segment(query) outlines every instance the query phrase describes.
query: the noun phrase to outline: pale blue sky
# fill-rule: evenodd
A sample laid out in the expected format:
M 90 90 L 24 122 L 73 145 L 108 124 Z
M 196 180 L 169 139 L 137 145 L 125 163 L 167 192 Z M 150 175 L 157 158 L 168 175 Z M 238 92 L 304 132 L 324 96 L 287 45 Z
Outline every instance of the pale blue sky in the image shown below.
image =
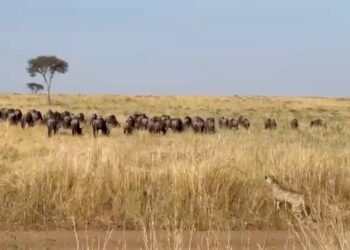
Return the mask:
M 332 0 L 246 0 L 239 1 L 229 0 L 178 0 L 174 1 L 158 0 L 63 0 L 59 1 L 37 0 L 0 0 L 0 92 L 26 92 L 25 82 L 42 80 L 30 78 L 25 69 L 27 60 L 38 55 L 56 55 L 68 61 L 71 69 L 64 75 L 54 78 L 53 92 L 76 93 L 155 94 L 263 95 L 344 96 L 350 95 L 350 1 Z

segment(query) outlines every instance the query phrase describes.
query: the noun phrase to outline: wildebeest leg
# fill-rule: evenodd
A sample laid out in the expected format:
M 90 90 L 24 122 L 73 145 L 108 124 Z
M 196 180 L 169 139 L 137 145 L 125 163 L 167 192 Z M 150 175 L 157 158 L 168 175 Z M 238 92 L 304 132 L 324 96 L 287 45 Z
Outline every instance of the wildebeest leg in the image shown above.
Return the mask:
M 93 136 L 96 137 L 96 130 L 97 129 L 93 128 Z
M 51 130 L 52 129 L 48 128 L 48 137 L 51 137 Z

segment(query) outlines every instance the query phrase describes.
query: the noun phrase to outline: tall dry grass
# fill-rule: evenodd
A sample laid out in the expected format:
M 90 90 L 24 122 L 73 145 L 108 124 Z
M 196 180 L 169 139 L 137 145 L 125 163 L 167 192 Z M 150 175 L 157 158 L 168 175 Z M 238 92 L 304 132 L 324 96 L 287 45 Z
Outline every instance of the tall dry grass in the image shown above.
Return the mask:
M 252 127 L 250 131 L 240 130 L 236 132 L 221 129 L 215 135 L 196 135 L 191 132 L 163 136 L 151 135 L 145 132 L 137 132 L 131 136 L 125 136 L 120 129 L 113 130 L 110 137 L 92 138 L 90 128 L 86 125 L 84 137 L 71 137 L 68 132 L 48 139 L 44 128 L 38 127 L 23 130 L 17 127 L 9 127 L 4 123 L 0 124 L 0 215 L 1 227 L 32 228 L 71 227 L 71 217 L 75 219 L 77 227 L 129 229 L 144 229 L 146 233 L 155 230 L 209 230 L 216 231 L 262 229 L 286 229 L 306 232 L 300 236 L 307 249 L 316 241 L 325 249 L 330 249 L 334 246 L 347 249 L 347 233 L 350 223 L 350 158 L 349 101 L 342 99 L 242 97 L 153 97 L 111 96 L 55 96 L 53 109 L 103 113 L 113 113 L 123 120 L 127 114 L 138 111 L 154 114 L 166 113 L 175 116 L 193 115 L 212 116 L 237 116 L 242 113 L 251 119 Z M 273 201 L 264 181 L 265 174 L 273 174 L 286 186 L 305 193 L 313 216 L 317 221 L 317 228 L 312 231 L 302 226 L 287 209 L 279 213 L 275 212 Z M 8 95 L 0 97 L 0 107 L 18 107 L 24 110 L 34 108 L 44 111 L 48 109 L 41 97 Z M 330 129 L 308 129 L 308 121 L 314 117 L 322 117 L 328 121 Z M 278 127 L 277 131 L 264 131 L 262 125 L 263 117 L 272 116 L 277 117 Z M 288 120 L 295 117 L 301 120 L 301 131 L 291 131 L 288 126 Z

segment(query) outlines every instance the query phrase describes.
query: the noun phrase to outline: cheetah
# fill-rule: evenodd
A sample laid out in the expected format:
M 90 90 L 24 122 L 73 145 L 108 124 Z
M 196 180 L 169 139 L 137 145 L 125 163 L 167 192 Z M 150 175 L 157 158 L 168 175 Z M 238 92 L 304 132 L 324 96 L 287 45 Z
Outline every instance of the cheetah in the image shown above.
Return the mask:
M 310 215 L 310 211 L 309 207 L 305 205 L 305 199 L 304 194 L 296 192 L 296 191 L 286 189 L 281 186 L 274 177 L 270 176 L 265 176 L 265 180 L 271 189 L 272 191 L 273 198 L 275 199 L 276 203 L 276 209 L 279 210 L 280 208 L 280 203 L 283 202 L 287 203 L 291 205 L 292 212 L 300 219 L 304 216 L 308 216 Z

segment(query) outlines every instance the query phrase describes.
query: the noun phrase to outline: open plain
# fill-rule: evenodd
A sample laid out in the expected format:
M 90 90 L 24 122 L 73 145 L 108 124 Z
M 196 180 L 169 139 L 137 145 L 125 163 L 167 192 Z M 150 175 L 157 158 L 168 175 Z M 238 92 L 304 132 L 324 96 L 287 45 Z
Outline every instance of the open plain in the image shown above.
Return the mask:
M 74 238 L 74 231 L 92 231 L 109 232 L 139 230 L 143 236 L 141 247 L 145 249 L 162 249 L 157 243 L 157 233 L 166 233 L 172 236 L 172 243 L 166 247 L 183 249 L 185 237 L 180 237 L 181 233 L 218 232 L 246 232 L 258 230 L 265 232 L 280 230 L 296 239 L 298 246 L 305 249 L 349 249 L 349 239 L 347 235 L 350 224 L 350 100 L 342 98 L 240 97 L 178 96 L 54 95 L 52 106 L 46 106 L 44 95 L 0 95 L 0 107 L 19 108 L 24 111 L 34 108 L 44 113 L 49 109 L 61 111 L 82 112 L 88 117 L 91 113 L 115 114 L 122 124 L 128 115 L 137 112 L 143 112 L 151 116 L 165 114 L 181 118 L 185 116 L 220 117 L 237 118 L 240 114 L 248 117 L 252 124 L 249 130 L 241 128 L 237 131 L 217 128 L 216 134 L 196 134 L 191 131 L 154 135 L 144 131 L 136 131 L 131 135 L 124 135 L 122 128 L 112 128 L 110 136 L 93 137 L 91 128 L 88 123 L 84 125 L 83 136 L 72 136 L 70 130 L 62 131 L 48 139 L 46 126 L 37 126 L 23 129 L 19 126 L 10 126 L 4 121 L 0 125 L 0 229 L 15 231 L 31 230 L 45 232 L 60 229 L 69 230 Z M 272 175 L 287 187 L 304 194 L 312 216 L 316 222 L 312 229 L 296 219 L 287 207 L 277 212 L 271 194 L 264 181 L 264 175 Z M 328 123 L 328 128 L 309 128 L 310 120 L 320 117 Z M 264 120 L 268 117 L 275 117 L 278 129 L 272 131 L 264 129 Z M 295 117 L 300 123 L 299 130 L 292 130 L 288 122 Z M 216 244 L 207 248 L 228 248 L 229 244 Z M 292 246 L 284 243 L 280 247 Z M 241 246 L 249 249 L 250 244 Z

